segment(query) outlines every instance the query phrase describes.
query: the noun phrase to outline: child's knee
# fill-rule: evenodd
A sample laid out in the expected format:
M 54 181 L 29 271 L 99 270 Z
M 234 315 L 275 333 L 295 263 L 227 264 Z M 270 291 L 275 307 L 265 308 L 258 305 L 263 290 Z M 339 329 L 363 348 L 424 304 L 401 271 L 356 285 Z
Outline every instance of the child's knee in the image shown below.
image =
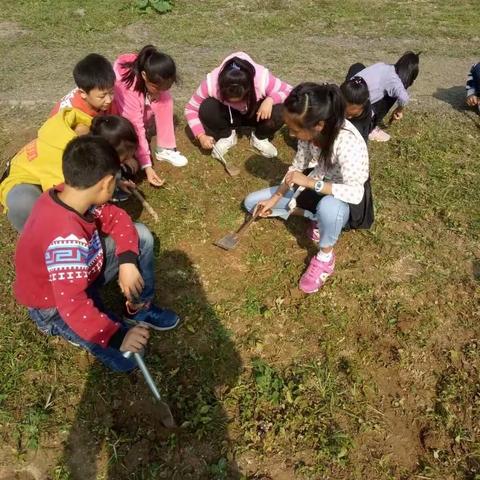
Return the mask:
M 249 212 L 252 212 L 256 205 L 256 199 L 255 199 L 253 194 L 249 194 L 244 200 L 244 205 L 245 209 Z
M 316 213 L 319 220 L 323 225 L 329 224 L 333 224 L 336 222 L 338 214 L 338 201 L 331 195 L 327 195 L 322 198 L 317 205 Z
M 140 223 L 134 223 L 139 239 L 139 246 L 140 250 L 153 249 L 154 241 L 153 235 L 150 231 L 144 224 Z

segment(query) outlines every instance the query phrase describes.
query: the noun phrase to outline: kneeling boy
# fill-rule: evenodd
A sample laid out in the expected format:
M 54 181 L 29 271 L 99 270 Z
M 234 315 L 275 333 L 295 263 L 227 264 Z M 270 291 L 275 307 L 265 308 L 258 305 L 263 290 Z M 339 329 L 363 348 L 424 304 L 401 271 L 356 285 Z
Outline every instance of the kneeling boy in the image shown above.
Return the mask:
M 178 326 L 179 318 L 173 311 L 159 308 L 152 303 L 154 292 L 153 236 L 143 224 L 134 224 L 125 211 L 109 203 L 120 175 L 120 160 L 115 150 L 104 138 L 88 135 L 71 140 L 63 155 L 63 172 L 65 184 L 44 192 L 37 201 L 18 241 L 15 258 L 16 279 L 14 289 L 17 301 L 28 307 L 30 315 L 42 332 L 51 335 L 59 335 L 88 351 L 113 370 L 130 371 L 135 365 L 133 360 L 124 358 L 122 352 L 129 351 L 138 352 L 148 343 L 149 329 L 168 330 Z M 102 307 L 98 294 L 98 288 L 118 276 L 119 284 L 126 298 L 126 315 L 135 326 L 131 328 L 123 321 L 106 312 Z

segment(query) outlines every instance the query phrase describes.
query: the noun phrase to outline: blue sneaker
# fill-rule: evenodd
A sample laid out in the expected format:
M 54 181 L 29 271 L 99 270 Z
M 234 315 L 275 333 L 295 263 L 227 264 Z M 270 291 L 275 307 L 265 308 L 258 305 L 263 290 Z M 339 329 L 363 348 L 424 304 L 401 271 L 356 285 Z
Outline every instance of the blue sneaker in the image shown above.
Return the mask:
M 139 324 L 143 324 L 153 329 L 161 331 L 171 330 L 179 324 L 180 318 L 175 312 L 169 309 L 165 309 L 158 307 L 152 303 L 148 303 L 138 311 L 133 314 L 129 312 L 128 304 L 127 303 L 128 321 L 130 323 Z

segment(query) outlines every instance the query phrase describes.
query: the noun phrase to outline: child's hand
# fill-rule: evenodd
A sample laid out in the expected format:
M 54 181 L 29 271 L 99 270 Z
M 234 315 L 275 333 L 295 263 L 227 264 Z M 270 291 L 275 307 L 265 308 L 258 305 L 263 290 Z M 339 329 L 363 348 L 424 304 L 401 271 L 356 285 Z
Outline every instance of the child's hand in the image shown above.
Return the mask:
M 133 181 L 129 180 L 119 180 L 117 184 L 119 188 L 123 191 L 127 193 L 131 193 L 131 192 L 135 187 L 136 189 L 136 185 Z
M 206 150 L 210 150 L 214 148 L 213 147 L 215 143 L 215 139 L 212 137 L 205 134 L 202 134 L 198 136 L 198 140 L 202 148 Z
M 390 123 L 393 121 L 401 120 L 403 117 L 403 108 L 399 107 L 393 111 L 390 121 Z
M 256 213 L 257 213 L 259 217 L 267 217 L 270 215 L 273 208 L 278 202 L 281 197 L 278 195 L 274 195 L 269 199 L 258 202 L 256 208 L 255 206 Z
M 149 336 L 149 330 L 144 326 L 136 325 L 129 330 L 126 334 L 120 347 L 120 351 L 125 352 L 129 351 L 135 353 L 141 352 L 146 346 L 148 342 Z
M 273 105 L 273 101 L 270 97 L 266 97 L 262 102 L 258 110 L 256 115 L 257 117 L 257 122 L 261 120 L 264 120 L 272 118 L 271 117 Z
M 156 173 L 152 166 L 151 168 L 151 166 L 145 168 L 145 172 L 147 177 L 147 179 L 151 185 L 158 187 L 162 186 L 164 184 L 165 180 L 160 178 Z
M 309 187 L 311 180 L 311 179 L 300 172 L 292 170 L 293 171 L 290 171 L 286 174 L 284 179 L 284 183 L 291 187 L 294 185 L 302 186 L 305 187 Z
M 124 263 L 119 266 L 119 271 L 118 282 L 121 289 L 126 298 L 130 301 L 134 301 L 139 298 L 143 290 L 144 286 L 144 281 L 136 265 L 132 263 Z
M 468 106 L 473 107 L 479 104 L 479 98 L 475 95 L 471 95 L 467 97 L 466 102 Z
M 123 161 L 123 164 L 129 167 L 133 174 L 135 174 L 137 173 L 139 169 L 139 165 L 137 160 L 133 157 L 130 157 Z

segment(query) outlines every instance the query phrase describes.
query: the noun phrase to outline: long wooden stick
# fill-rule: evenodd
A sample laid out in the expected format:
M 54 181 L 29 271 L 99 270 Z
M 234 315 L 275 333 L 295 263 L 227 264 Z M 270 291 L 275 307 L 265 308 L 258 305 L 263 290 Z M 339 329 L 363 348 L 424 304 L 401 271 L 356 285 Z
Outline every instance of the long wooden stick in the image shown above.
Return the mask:
M 140 193 L 136 188 L 133 188 L 132 191 L 133 195 L 140 201 L 142 205 L 145 209 L 153 218 L 156 223 L 160 222 L 159 221 L 159 217 L 157 213 L 153 208 L 148 202 Z

